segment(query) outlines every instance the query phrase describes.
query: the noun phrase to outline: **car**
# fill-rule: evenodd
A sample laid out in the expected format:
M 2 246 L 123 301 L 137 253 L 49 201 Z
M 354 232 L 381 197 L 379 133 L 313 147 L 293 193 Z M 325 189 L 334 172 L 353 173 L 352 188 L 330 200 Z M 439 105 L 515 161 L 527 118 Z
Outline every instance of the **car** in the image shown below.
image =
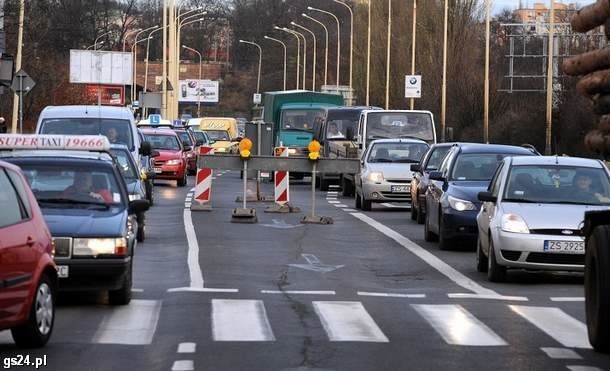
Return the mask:
M 155 179 L 168 180 L 176 180 L 179 188 L 187 185 L 187 161 L 186 152 L 191 150 L 190 146 L 185 146 L 180 139 L 174 130 L 163 128 L 143 128 L 142 131 L 147 141 L 151 143 L 152 147 L 159 152 L 159 156 L 155 156 L 154 165 Z
M 201 140 L 202 144 L 202 145 L 211 146 L 214 142 L 209 137 L 206 132 L 203 131 L 198 129 L 190 129 L 193 135 L 197 141 Z
M 439 143 L 431 146 L 424 155 L 419 163 L 415 164 L 411 164 L 410 168 L 413 174 L 413 177 L 410 185 L 411 201 L 411 219 L 417 221 L 418 224 L 423 224 L 425 219 L 425 195 L 429 181 L 429 173 L 432 171 L 437 171 L 446 155 L 455 143 Z
M 478 193 L 478 197 L 483 203 L 477 218 L 478 231 L 477 256 L 477 271 L 486 272 L 489 281 L 500 282 L 505 281 L 507 268 L 542 270 L 583 271 L 585 256 L 585 241 L 581 232 L 585 211 L 610 209 L 610 174 L 604 163 L 599 160 L 571 157 L 546 156 L 516 157 L 504 159 L 486 191 Z
M 410 202 L 410 185 L 412 174 L 408 164 L 419 162 L 423 154 L 428 150 L 429 146 L 426 142 L 418 139 L 382 139 L 371 142 L 362 156 L 360 172 L 356 176 L 355 207 L 370 212 L 373 202 Z
M 190 150 L 186 151 L 185 152 L 188 165 L 188 174 L 193 175 L 197 172 L 197 155 L 199 151 L 199 147 L 204 143 L 196 139 L 191 130 L 186 128 L 174 127 L 173 129 L 178 135 L 180 139 L 185 147 L 190 147 Z
M 146 199 L 145 180 L 142 179 L 141 174 L 136 163 L 127 147 L 123 145 L 111 145 L 110 152 L 115 158 L 119 168 L 127 186 L 128 196 L 130 201 L 142 199 Z M 136 214 L 137 222 L 137 227 L 136 238 L 138 242 L 143 242 L 145 239 L 145 212 Z
M 0 331 L 10 329 L 15 342 L 19 347 L 28 348 L 45 346 L 51 336 L 55 318 L 55 303 L 57 284 L 57 272 L 53 258 L 53 250 L 52 237 L 35 198 L 19 168 L 4 161 L 0 161 L 0 207 L 3 211 L 0 215 L 0 284 Z
M 424 237 L 426 241 L 439 241 L 439 249 L 449 249 L 457 239 L 470 243 L 474 246 L 477 236 L 476 216 L 481 204 L 477 198 L 477 194 L 487 188 L 497 166 L 507 156 L 535 156 L 532 150 L 524 147 L 493 144 L 459 143 L 454 145 L 444 159 L 438 171 L 432 171 L 429 175 L 429 184 L 425 194 L 426 202 L 426 209 L 424 225 Z
M 116 162 L 109 152 L 110 142 L 103 136 L 7 135 L 0 138 L 0 158 L 21 168 L 35 196 L 53 238 L 54 254 L 59 279 L 58 290 L 63 291 L 108 291 L 108 302 L 113 305 L 127 305 L 131 299 L 134 251 L 137 243 L 135 233 L 137 229 L 136 215 L 147 210 L 149 206 L 146 200 L 129 200 L 126 184 Z

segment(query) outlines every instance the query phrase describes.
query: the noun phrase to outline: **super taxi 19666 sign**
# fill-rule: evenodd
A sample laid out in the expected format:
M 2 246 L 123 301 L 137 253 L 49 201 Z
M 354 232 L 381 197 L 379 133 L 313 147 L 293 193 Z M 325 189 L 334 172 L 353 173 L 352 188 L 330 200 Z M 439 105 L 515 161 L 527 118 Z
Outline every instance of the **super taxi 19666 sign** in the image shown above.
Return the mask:
M 56 135 L 26 135 L 0 134 L 0 149 L 37 149 L 70 150 L 101 151 L 106 151 L 110 148 L 110 144 L 108 140 L 105 136 L 98 136 L 86 135 L 78 136 Z

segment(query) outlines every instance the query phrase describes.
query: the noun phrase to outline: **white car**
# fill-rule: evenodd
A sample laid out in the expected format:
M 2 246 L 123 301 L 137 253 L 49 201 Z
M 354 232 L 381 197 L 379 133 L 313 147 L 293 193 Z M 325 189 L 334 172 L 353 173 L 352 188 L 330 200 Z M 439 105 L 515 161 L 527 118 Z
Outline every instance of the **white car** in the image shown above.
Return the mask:
M 410 185 L 413 175 L 410 169 L 410 164 L 419 162 L 430 146 L 422 140 L 416 139 L 379 139 L 371 142 L 362 156 L 360 173 L 356 174 L 355 180 L 356 184 L 355 207 L 369 212 L 373 202 L 411 202 Z
M 481 272 L 487 271 L 489 281 L 500 282 L 506 280 L 506 268 L 517 268 L 539 270 L 583 271 L 584 267 L 585 242 L 581 230 L 586 210 L 610 209 L 610 175 L 605 165 L 599 160 L 581 158 L 548 156 L 506 157 L 496 171 L 487 192 L 479 192 L 478 199 L 484 202 L 477 216 L 478 233 L 477 254 L 477 270 Z

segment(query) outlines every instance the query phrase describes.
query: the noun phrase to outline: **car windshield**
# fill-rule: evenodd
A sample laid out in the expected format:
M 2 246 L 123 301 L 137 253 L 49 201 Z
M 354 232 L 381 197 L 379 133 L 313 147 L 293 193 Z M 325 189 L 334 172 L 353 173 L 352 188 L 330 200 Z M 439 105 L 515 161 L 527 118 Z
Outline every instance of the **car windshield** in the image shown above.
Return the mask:
M 423 155 L 429 147 L 426 143 L 375 143 L 372 147 L 369 152 L 367 159 L 368 163 L 418 163 Z
M 356 134 L 360 111 L 361 110 L 345 110 L 329 110 L 327 116 L 326 123 L 327 121 L 326 130 L 326 138 L 330 140 L 345 140 L 348 130 Z
M 138 179 L 139 175 L 138 174 L 138 170 L 136 166 L 131 157 L 131 155 L 128 151 L 124 150 L 116 149 L 111 149 L 111 153 L 116 157 L 118 163 L 118 167 L 125 179 L 129 180 Z
M 205 133 L 201 131 L 193 131 L 193 135 L 195 136 L 196 140 L 202 140 L 205 144 L 207 141 L 207 139 Z
M 157 149 L 168 150 L 180 150 L 180 143 L 178 142 L 178 138 L 172 135 L 152 134 L 145 134 L 146 140 L 151 144 L 153 148 Z
M 502 201 L 509 202 L 560 203 L 575 204 L 606 205 L 610 204 L 610 183 L 607 173 L 601 168 L 582 167 L 551 165 L 521 165 L 511 167 Z
M 84 135 L 105 135 L 111 143 L 124 144 L 132 151 L 134 150 L 134 139 L 132 136 L 132 125 L 129 120 L 96 118 L 54 118 L 52 119 L 44 119 L 41 125 L 40 134 Z
M 228 131 L 220 130 L 206 130 L 206 132 L 211 140 L 218 141 L 230 141 L 230 137 Z
M 381 112 L 369 112 L 367 115 L 367 142 L 375 139 L 386 138 L 398 138 L 411 137 L 421 139 L 429 142 L 434 140 L 434 129 L 431 114 L 420 112 Z
M 313 131 L 314 125 L 316 122 L 321 123 L 323 116 L 323 111 L 320 109 L 286 109 L 282 111 L 281 122 L 282 123 L 281 127 L 285 130 L 292 130 Z
M 439 169 L 443 160 L 449 151 L 451 147 L 440 147 L 433 149 L 432 153 L 431 153 L 425 169 L 427 171 L 435 171 Z
M 508 154 L 496 153 L 474 153 L 470 154 L 466 153 L 461 153 L 457 158 L 453 168 L 451 179 L 459 181 L 490 181 L 498 165 Z
M 108 205 L 122 203 L 122 197 L 117 179 L 110 166 L 91 166 L 91 164 L 73 163 L 69 161 L 63 161 L 52 164 L 32 161 L 19 161 L 18 165 L 20 166 L 36 198 L 41 205 L 69 203 L 85 205 L 89 204 Z
M 184 145 L 193 146 L 193 144 L 191 138 L 187 132 L 183 131 L 177 131 L 177 133 Z

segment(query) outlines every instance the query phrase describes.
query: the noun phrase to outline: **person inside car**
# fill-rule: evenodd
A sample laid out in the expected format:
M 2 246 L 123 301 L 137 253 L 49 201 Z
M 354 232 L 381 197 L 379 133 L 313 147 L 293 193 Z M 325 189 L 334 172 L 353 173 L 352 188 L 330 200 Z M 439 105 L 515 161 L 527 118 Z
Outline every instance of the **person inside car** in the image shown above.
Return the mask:
M 103 188 L 96 190 L 94 187 L 92 174 L 88 172 L 75 173 L 73 184 L 64 190 L 62 194 L 62 198 L 82 200 L 83 198 L 88 200 L 101 201 L 108 203 L 112 202 L 113 200 L 112 196 L 109 190 Z
M 573 181 L 574 192 L 573 195 L 575 199 L 580 201 L 596 203 L 601 202 L 610 202 L 610 198 L 604 196 L 598 192 L 593 184 L 593 180 L 592 176 L 587 173 L 583 172 L 579 172 L 574 176 Z
M 340 132 L 336 123 L 334 122 L 330 122 L 329 125 L 328 138 L 343 138 L 345 137 L 343 133 Z
M 110 143 L 120 143 L 118 133 L 116 129 L 117 128 L 111 127 L 107 130 L 106 135 Z

